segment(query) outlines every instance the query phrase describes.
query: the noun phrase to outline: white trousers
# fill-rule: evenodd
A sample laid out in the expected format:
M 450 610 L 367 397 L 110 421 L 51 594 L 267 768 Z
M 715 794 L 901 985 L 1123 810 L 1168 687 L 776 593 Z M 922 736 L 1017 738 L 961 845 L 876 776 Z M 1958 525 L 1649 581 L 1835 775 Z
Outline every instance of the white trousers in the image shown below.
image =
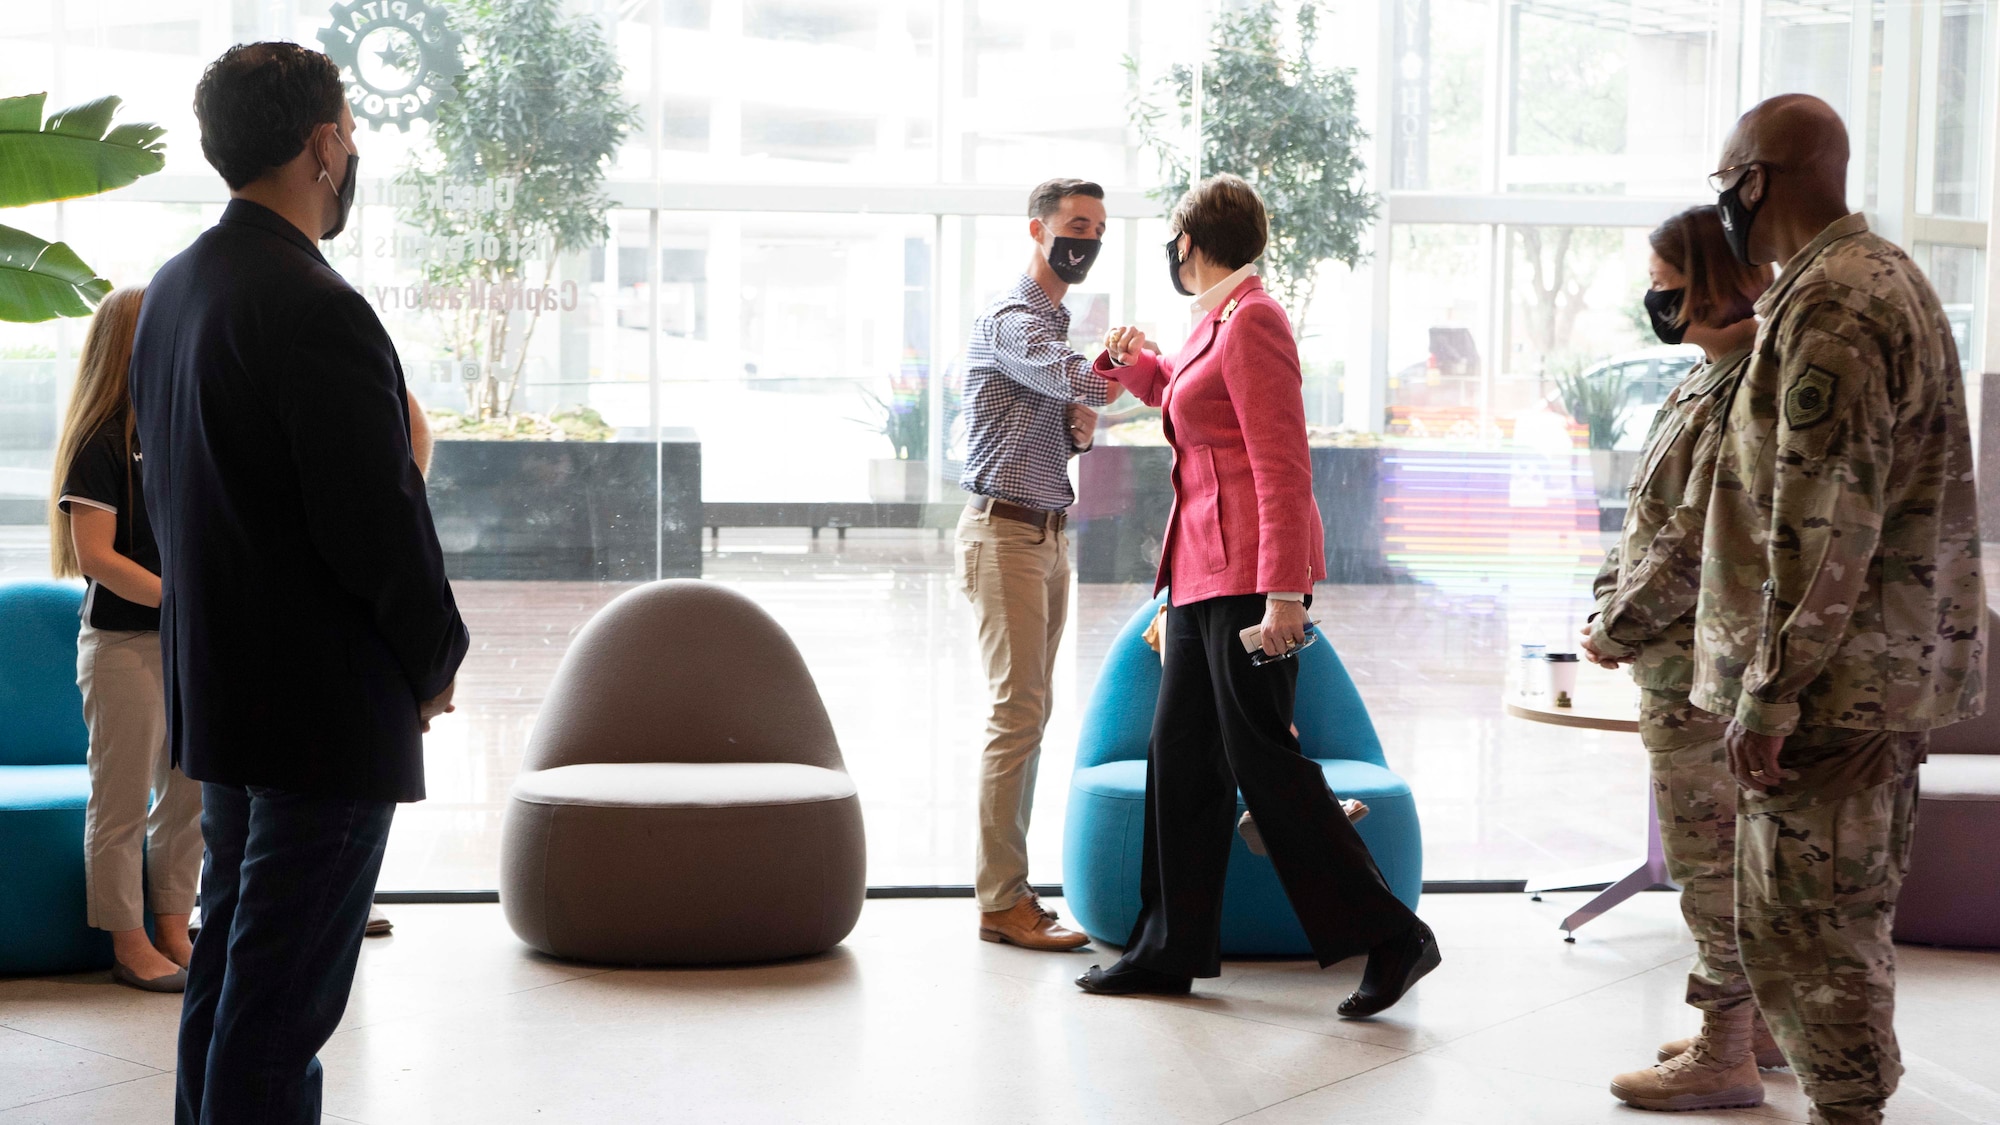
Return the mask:
M 88 769 L 91 787 L 86 813 L 85 850 L 89 925 L 113 931 L 141 928 L 148 905 L 154 914 L 187 914 L 194 908 L 203 853 L 200 786 L 169 764 L 160 639 L 157 631 L 99 631 L 85 622 L 78 639 L 78 678 L 89 735 Z

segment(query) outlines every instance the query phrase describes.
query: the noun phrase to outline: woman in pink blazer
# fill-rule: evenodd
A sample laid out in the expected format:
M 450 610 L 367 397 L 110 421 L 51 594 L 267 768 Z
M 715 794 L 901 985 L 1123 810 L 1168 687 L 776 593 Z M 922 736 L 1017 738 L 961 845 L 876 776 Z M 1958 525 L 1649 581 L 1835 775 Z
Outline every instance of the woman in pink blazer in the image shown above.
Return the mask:
M 1432 933 L 1388 888 L 1361 839 L 1292 731 L 1298 663 L 1286 657 L 1307 642 L 1311 587 L 1325 576 L 1322 527 L 1312 491 L 1298 356 L 1288 318 L 1253 271 L 1269 233 L 1265 209 L 1255 190 L 1238 176 L 1218 175 L 1195 185 L 1175 207 L 1167 256 L 1174 287 L 1196 300 L 1197 325 L 1177 356 L 1165 358 L 1133 328 L 1113 332 L 1097 364 L 1149 405 L 1159 406 L 1174 454 L 1174 498 L 1155 588 L 1172 590 L 1163 639 L 1163 674 L 1149 755 L 1140 914 L 1123 956 L 1109 971 L 1095 965 L 1076 983 L 1092 993 L 1187 993 L 1193 978 L 1219 976 L 1221 904 L 1238 788 L 1322 967 L 1366 951 L 1370 956 L 1361 988 L 1338 1007 L 1346 1018 L 1368 1017 L 1390 1006 L 1441 960 Z

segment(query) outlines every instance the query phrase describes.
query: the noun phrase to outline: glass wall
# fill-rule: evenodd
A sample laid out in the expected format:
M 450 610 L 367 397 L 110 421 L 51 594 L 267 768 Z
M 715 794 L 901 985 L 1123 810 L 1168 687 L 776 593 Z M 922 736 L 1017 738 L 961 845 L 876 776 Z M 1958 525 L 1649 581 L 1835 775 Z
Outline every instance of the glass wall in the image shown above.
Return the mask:
M 441 438 L 431 498 L 475 642 L 453 715 L 427 743 L 432 798 L 400 816 L 384 886 L 441 889 L 494 885 L 500 812 L 550 677 L 577 628 L 618 593 L 656 577 L 700 577 L 746 590 L 792 631 L 819 682 L 866 804 L 874 884 L 969 883 L 985 686 L 950 543 L 963 451 L 956 363 L 972 319 L 1027 266 L 1026 189 L 1051 175 L 1088 176 L 1109 188 L 1107 251 L 1066 300 L 1080 349 L 1123 322 L 1177 345 L 1189 313 L 1163 277 L 1159 155 L 1140 144 L 1130 113 L 1175 70 L 1201 63 L 1216 5 L 1198 0 L 618 0 L 560 0 L 613 77 L 590 89 L 577 66 L 534 110 L 573 139 L 595 109 L 621 115 L 621 135 L 551 198 L 527 145 L 488 147 L 472 162 L 432 120 L 391 121 L 390 106 L 423 66 L 391 29 L 368 32 L 352 63 L 363 110 L 361 206 L 327 256 L 377 309 Z M 1318 62 L 1353 70 L 1367 187 L 1380 195 L 1358 266 L 1324 265 L 1310 307 L 1295 307 L 1316 465 L 1359 464 L 1365 485 L 1320 498 L 1340 567 L 1315 607 L 1424 808 L 1430 878 L 1505 878 L 1621 856 L 1636 845 L 1644 763 L 1616 736 L 1532 728 L 1498 713 L 1510 645 L 1567 642 L 1622 504 L 1620 483 L 1646 422 L 1689 359 L 1654 344 L 1640 312 L 1650 226 L 1710 197 L 1702 183 L 1737 112 L 1766 93 L 1804 89 L 1832 100 L 1856 133 L 1855 198 L 1932 273 L 1972 365 L 1982 353 L 1994 74 L 1992 16 L 1983 3 L 1822 0 L 1388 0 L 1331 4 L 1322 15 Z M 114 283 L 139 283 L 219 216 L 226 193 L 200 154 L 189 98 L 202 67 L 230 43 L 278 36 L 314 45 L 335 20 L 332 0 L 98 2 L 23 0 L 0 29 L 0 95 L 48 90 L 50 109 L 118 93 L 126 118 L 166 125 L 166 170 L 111 195 L 9 212 L 6 223 L 62 239 Z M 1079 716 L 1110 637 L 1148 597 L 1166 484 L 1158 415 L 1127 399 L 1105 412 L 1097 450 L 1078 461 L 1077 584 L 1037 802 L 1035 878 L 1060 880 L 1060 828 Z M 0 573 L 43 573 L 49 460 L 83 321 L 0 326 Z M 1627 387 L 1622 437 L 1594 450 L 1558 388 L 1570 376 Z M 436 19 L 467 28 L 471 9 L 443 0 Z

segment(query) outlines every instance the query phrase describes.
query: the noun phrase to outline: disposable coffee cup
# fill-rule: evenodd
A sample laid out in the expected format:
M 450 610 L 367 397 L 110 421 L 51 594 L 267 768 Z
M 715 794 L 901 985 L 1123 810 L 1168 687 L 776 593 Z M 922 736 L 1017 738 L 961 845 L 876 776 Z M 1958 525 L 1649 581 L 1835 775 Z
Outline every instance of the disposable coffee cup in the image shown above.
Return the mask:
M 1548 671 L 1550 696 L 1554 707 L 1571 707 L 1576 688 L 1580 656 L 1573 652 L 1549 652 L 1544 657 Z

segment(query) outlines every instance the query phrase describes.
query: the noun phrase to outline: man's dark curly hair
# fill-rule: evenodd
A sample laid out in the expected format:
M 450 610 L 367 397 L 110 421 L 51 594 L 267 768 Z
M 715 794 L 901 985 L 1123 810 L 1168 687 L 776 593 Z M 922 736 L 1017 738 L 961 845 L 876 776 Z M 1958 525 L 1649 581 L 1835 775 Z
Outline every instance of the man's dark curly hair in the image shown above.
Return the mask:
M 207 67 L 195 91 L 194 110 L 199 124 L 203 154 L 231 188 L 237 191 L 299 155 L 316 126 L 339 121 L 344 92 L 337 67 L 326 55 L 289 42 L 260 42 L 233 46 Z

